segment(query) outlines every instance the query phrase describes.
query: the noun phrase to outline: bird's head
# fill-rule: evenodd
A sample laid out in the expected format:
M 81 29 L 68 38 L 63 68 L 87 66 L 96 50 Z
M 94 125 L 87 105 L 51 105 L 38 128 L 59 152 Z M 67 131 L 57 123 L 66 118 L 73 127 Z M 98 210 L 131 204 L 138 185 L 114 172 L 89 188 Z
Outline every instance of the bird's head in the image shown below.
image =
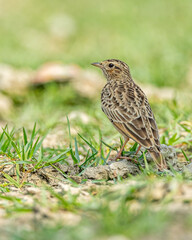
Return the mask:
M 119 60 L 113 59 L 108 59 L 110 60 L 105 60 L 101 62 L 98 62 L 92 63 L 92 65 L 97 67 L 101 68 L 108 81 L 113 80 L 124 79 L 131 79 L 131 77 L 128 65 L 125 63 Z

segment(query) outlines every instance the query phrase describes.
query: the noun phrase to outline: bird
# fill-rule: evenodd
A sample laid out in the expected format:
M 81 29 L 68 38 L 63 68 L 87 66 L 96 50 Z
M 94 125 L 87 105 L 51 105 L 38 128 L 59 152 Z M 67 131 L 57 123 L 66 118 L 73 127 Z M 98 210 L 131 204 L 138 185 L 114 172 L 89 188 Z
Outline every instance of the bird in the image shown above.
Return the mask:
M 130 138 L 139 144 L 136 154 L 137 154 L 142 146 L 149 151 L 150 154 L 157 167 L 161 171 L 167 169 L 167 165 L 161 153 L 161 148 L 158 129 L 155 118 L 149 103 L 147 97 L 140 87 L 135 83 L 131 75 L 130 70 L 128 65 L 122 61 L 115 59 L 110 59 L 99 62 L 95 62 L 91 64 L 94 66 L 100 68 L 103 72 L 107 80 L 106 84 L 103 88 L 101 94 L 101 106 L 102 110 L 106 115 L 118 132 L 123 136 L 125 140 L 123 145 L 114 160 L 120 159 L 125 157 L 121 155 L 123 150 Z

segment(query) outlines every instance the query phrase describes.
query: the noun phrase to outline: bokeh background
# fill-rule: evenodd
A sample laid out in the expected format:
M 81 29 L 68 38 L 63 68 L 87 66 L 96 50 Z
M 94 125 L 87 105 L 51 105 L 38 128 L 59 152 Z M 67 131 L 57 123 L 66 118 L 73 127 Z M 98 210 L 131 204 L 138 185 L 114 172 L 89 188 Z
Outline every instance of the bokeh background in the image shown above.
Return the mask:
M 46 0 L 42 1 L 34 0 L 10 0 L 6 1 L 0 0 L 0 111 L 1 126 L 7 123 L 20 127 L 24 126 L 31 127 L 36 121 L 42 129 L 50 129 L 61 123 L 66 124 L 64 120 L 66 115 L 72 116 L 70 121 L 74 121 L 75 133 L 82 132 L 86 134 L 91 131 L 90 135 L 94 135 L 93 131 L 101 129 L 105 135 L 115 135 L 116 131 L 111 126 L 100 109 L 100 91 L 105 82 L 101 72 L 90 65 L 91 62 L 99 61 L 110 58 L 115 58 L 125 61 L 130 66 L 133 77 L 148 95 L 159 126 L 175 128 L 173 123 L 191 118 L 192 55 L 192 20 L 191 15 L 192 1 L 188 0 L 181 1 L 177 0 L 148 0 L 144 1 L 140 0 L 133 1 L 119 0 L 105 1 L 99 0 L 95 1 L 83 0 L 76 1 L 64 0 Z
M 90 62 L 110 58 L 117 58 L 125 61 L 130 65 L 135 78 L 142 82 L 146 82 L 162 86 L 172 86 L 176 87 L 185 86 L 188 71 L 192 63 L 192 33 L 191 29 L 192 25 L 191 11 L 192 7 L 192 2 L 189 0 L 178 1 L 180 0 L 148 0 L 144 1 L 140 0 L 133 1 L 119 0 L 104 1 L 100 0 L 95 1 L 83 0 L 76 1 L 64 0 L 57 0 L 53 1 L 49 0 L 40 1 L 36 0 L 10 0 L 6 1 L 0 0 L 0 56 L 1 62 L 10 64 L 19 68 L 23 67 L 35 69 L 44 62 L 58 60 L 64 63 L 75 63 L 85 68 L 90 67 Z

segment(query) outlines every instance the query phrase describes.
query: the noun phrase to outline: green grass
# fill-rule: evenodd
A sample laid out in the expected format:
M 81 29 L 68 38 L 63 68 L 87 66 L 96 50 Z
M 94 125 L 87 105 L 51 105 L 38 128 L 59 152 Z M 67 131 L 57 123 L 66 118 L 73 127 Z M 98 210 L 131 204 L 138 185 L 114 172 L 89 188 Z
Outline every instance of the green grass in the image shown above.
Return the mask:
M 21 196 L 6 196 L 6 193 L 10 192 L 12 186 L 19 188 L 21 192 L 24 187 L 31 184 L 23 180 L 22 173 L 26 172 L 31 173 L 43 167 L 52 166 L 57 162 L 63 164 L 67 164 L 68 157 L 72 159 L 74 163 L 80 167 L 80 176 L 84 169 L 90 166 L 95 166 L 99 164 L 105 164 L 109 157 L 110 150 L 117 148 L 110 141 L 107 143 L 102 139 L 106 138 L 99 132 L 97 136 L 86 134 L 80 134 L 75 136 L 71 134 L 71 122 L 67 119 L 66 124 L 68 135 L 68 147 L 52 148 L 54 149 L 43 147 L 42 143 L 46 135 L 43 131 L 37 130 L 36 123 L 30 131 L 25 128 L 9 130 L 7 126 L 2 130 L 0 137 L 0 155 L 7 160 L 1 161 L 1 167 L 5 165 L 14 165 L 16 168 L 16 178 L 11 176 L 7 173 L 2 172 L 4 178 L 4 182 L 1 181 L 0 189 L 2 193 L 0 199 L 7 202 L 0 206 L 6 210 L 7 217 L 16 217 L 30 213 L 35 215 L 38 208 L 46 209 L 46 211 L 58 214 L 58 220 L 53 223 L 45 224 L 35 217 L 30 230 L 24 230 L 21 226 L 17 226 L 15 231 L 11 230 L 11 226 L 1 230 L 2 234 L 8 239 L 18 240 L 27 238 L 32 240 L 35 239 L 60 239 L 64 235 L 66 239 L 94 239 L 103 238 L 111 236 L 120 235 L 134 239 L 141 239 L 148 236 L 162 236 L 162 232 L 169 231 L 169 227 L 178 223 L 178 219 L 174 215 L 167 212 L 166 207 L 169 203 L 174 204 L 174 196 L 177 192 L 179 187 L 174 188 L 159 200 L 154 200 L 150 192 L 157 188 L 155 184 L 164 182 L 168 186 L 174 184 L 189 184 L 191 178 L 172 170 L 172 175 L 159 173 L 153 170 L 147 164 L 144 169 L 141 168 L 141 175 L 136 177 L 130 176 L 128 182 L 119 178 L 115 179 L 113 184 L 119 186 L 116 191 L 109 187 L 104 189 L 88 189 L 91 199 L 85 202 L 78 198 L 79 194 L 73 195 L 69 192 L 58 192 L 49 186 L 45 186 L 41 188 L 42 193 L 40 198 L 27 202 Z M 181 124 L 178 129 L 181 135 L 183 128 L 188 135 L 177 137 L 174 132 L 172 136 L 164 134 L 163 137 L 164 141 L 172 145 L 183 144 L 190 153 L 191 141 L 191 131 L 189 127 Z M 59 211 L 68 211 L 77 214 L 81 219 L 79 223 L 74 225 L 63 224 L 59 217 Z M 67 182 L 76 188 L 83 187 L 87 180 L 86 178 L 79 184 L 75 183 L 71 177 L 55 167 L 56 170 L 62 173 Z M 191 216 L 189 215 L 181 215 L 184 229 L 189 229 Z M 135 143 L 126 154 L 134 154 L 137 146 Z M 42 192 L 48 192 L 52 197 L 45 200 L 45 193 Z M 154 213 L 153 207 L 159 206 L 161 210 Z M 139 206 L 139 210 L 132 210 L 135 203 Z M 105 182 L 99 181 L 95 181 L 96 184 L 104 184 Z M 129 184 L 129 180 L 134 182 L 134 184 Z M 83 161 L 79 160 L 83 154 Z M 190 155 L 187 151 L 186 157 Z
M 178 184 L 188 184 L 191 180 L 191 176 L 184 175 L 171 169 L 170 173 L 158 173 L 146 164 L 145 168 L 141 168 L 141 175 L 134 177 L 129 176 L 129 180 L 138 182 L 134 187 L 128 186 L 125 192 L 115 193 L 110 190 L 112 185 L 126 184 L 125 180 L 118 178 L 109 183 L 104 180 L 92 182 L 104 186 L 109 186 L 106 190 L 95 191 L 90 189 L 91 199 L 87 202 L 83 202 L 78 199 L 78 195 L 71 195 L 70 192 L 59 193 L 49 186 L 42 187 L 42 197 L 31 204 L 26 202 L 24 197 L 5 195 L 11 193 L 13 186 L 21 192 L 31 183 L 25 180 L 26 175 L 44 167 L 52 166 L 62 175 L 61 183 L 69 184 L 75 188 L 82 188 L 88 180 L 83 178 L 80 184 L 76 183 L 72 177 L 53 164 L 57 162 L 64 165 L 71 159 L 79 167 L 80 172 L 76 174 L 79 178 L 87 167 L 107 164 L 112 151 L 117 151 L 122 143 L 119 139 L 119 135 L 101 111 L 98 99 L 89 100 L 85 97 L 79 96 L 70 85 L 61 85 L 51 84 L 42 89 L 32 89 L 21 97 L 10 96 L 14 103 L 14 108 L 10 115 L 3 119 L 9 124 L 2 128 L 0 136 L 0 170 L 5 166 L 15 166 L 16 172 L 15 177 L 6 172 L 1 172 L 0 199 L 6 202 L 0 207 L 6 210 L 7 219 L 19 216 L 27 216 L 27 213 L 34 214 L 34 209 L 38 207 L 59 215 L 60 211 L 68 211 L 80 215 L 81 220 L 76 226 L 69 226 L 61 221 L 55 221 L 49 226 L 36 220 L 33 224 L 31 230 L 24 230 L 22 226 L 17 226 L 17 231 L 12 231 L 12 223 L 9 228 L 2 229 L 8 239 L 25 239 L 27 235 L 31 239 L 45 239 L 51 236 L 58 240 L 62 234 L 68 239 L 89 239 L 94 239 L 116 235 L 122 235 L 134 239 L 142 239 L 142 237 L 150 235 L 154 236 L 159 235 L 178 222 L 174 214 L 170 214 L 163 208 L 172 201 L 174 205 L 173 192 L 158 202 L 152 200 L 147 196 L 142 199 L 138 197 L 139 192 L 143 186 L 150 186 L 156 183 L 163 181 L 169 185 L 172 181 Z M 161 130 L 161 143 L 169 144 L 176 147 L 179 157 L 187 161 L 191 161 L 192 157 L 191 151 L 192 137 L 191 112 L 188 98 L 187 103 L 180 93 L 176 99 L 168 101 L 150 100 L 159 126 Z M 58 134 L 58 128 L 62 135 L 62 143 L 56 142 L 54 147 L 43 147 L 43 141 L 49 133 Z M 74 111 L 84 112 L 90 118 L 88 123 L 84 123 L 78 116 L 74 119 L 66 118 Z M 124 153 L 125 155 L 135 154 L 137 144 L 128 145 Z M 136 201 L 142 207 L 137 213 L 128 211 Z M 191 215 L 181 216 L 182 221 L 188 226 L 191 222 Z M 155 203 L 162 209 L 154 215 L 150 205 Z M 54 200 L 54 204 L 47 199 L 46 203 L 43 192 L 49 192 Z M 114 204 L 114 200 L 120 203 L 117 209 L 111 210 L 110 206 Z M 14 124 L 14 128 L 9 126 Z M 139 160 L 143 159 L 142 155 Z

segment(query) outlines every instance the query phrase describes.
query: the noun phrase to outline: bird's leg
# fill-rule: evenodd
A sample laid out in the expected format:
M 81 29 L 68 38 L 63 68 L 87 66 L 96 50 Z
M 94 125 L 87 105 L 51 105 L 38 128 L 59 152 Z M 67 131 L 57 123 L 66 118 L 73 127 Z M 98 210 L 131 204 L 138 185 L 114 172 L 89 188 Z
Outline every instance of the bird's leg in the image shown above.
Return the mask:
M 140 150 L 141 146 L 140 144 L 137 150 L 135 155 L 137 155 Z
M 125 146 L 129 140 L 129 138 L 126 138 L 124 143 L 120 150 L 116 156 L 114 160 L 116 161 L 116 160 L 121 158 L 121 155 L 123 150 Z

